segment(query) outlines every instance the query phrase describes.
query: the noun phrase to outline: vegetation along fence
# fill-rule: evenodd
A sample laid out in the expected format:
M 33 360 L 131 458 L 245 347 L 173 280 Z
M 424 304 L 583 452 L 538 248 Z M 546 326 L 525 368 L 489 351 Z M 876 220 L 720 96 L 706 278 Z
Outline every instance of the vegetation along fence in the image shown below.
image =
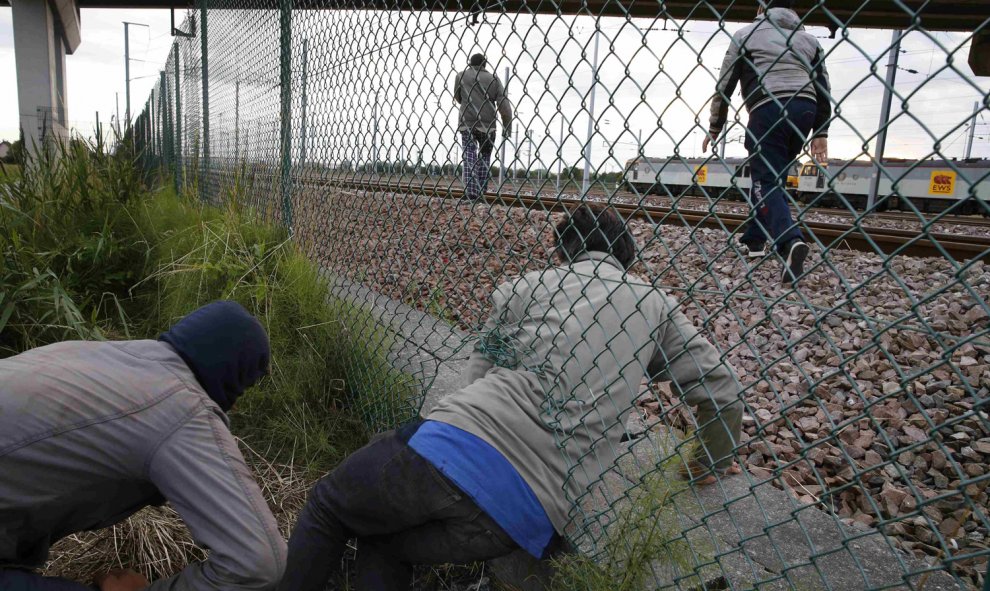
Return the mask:
M 625 217 L 639 247 L 630 278 L 666 291 L 737 375 L 745 411 L 734 457 L 744 471 L 703 488 L 676 479 L 700 424 L 675 385 L 657 379 L 631 394 L 613 386 L 597 404 L 622 406 L 588 454 L 568 454 L 596 413 L 559 414 L 587 396 L 579 384 L 546 406 L 544 420 L 576 473 L 605 473 L 573 500 L 567 536 L 578 553 L 556 563 L 561 573 L 594 572 L 611 588 L 747 589 L 966 588 L 981 586 L 987 569 L 990 358 L 988 320 L 990 233 L 990 82 L 977 74 L 990 68 L 990 7 L 984 2 L 900 0 L 797 0 L 793 18 L 777 7 L 752 35 L 758 0 L 540 0 L 464 3 L 447 0 L 288 1 L 200 1 L 176 31 L 174 46 L 159 82 L 132 128 L 147 168 L 209 202 L 245 199 L 262 215 L 286 224 L 339 292 L 367 307 L 394 339 L 379 341 L 398 368 L 416 378 L 424 405 L 476 345 L 496 285 L 552 263 L 552 226 L 575 204 L 610 205 Z M 499 120 L 492 140 L 490 181 L 480 197 L 463 165 L 454 82 L 477 52 L 504 92 L 513 117 L 506 135 Z M 797 284 L 780 281 L 786 252 L 753 257 L 738 241 L 753 218 L 754 183 L 782 197 L 811 250 Z M 787 167 L 776 164 L 789 148 L 762 129 L 729 84 L 735 76 L 751 104 L 762 91 L 775 120 L 793 128 L 789 140 L 828 124 L 827 157 L 820 143 L 805 145 Z M 727 121 L 713 148 L 706 148 L 713 101 Z M 780 110 L 808 106 L 820 120 L 781 119 Z M 786 75 L 806 80 L 799 89 L 781 86 Z M 380 428 L 397 420 L 379 408 Z M 769 167 L 777 181 L 759 180 Z

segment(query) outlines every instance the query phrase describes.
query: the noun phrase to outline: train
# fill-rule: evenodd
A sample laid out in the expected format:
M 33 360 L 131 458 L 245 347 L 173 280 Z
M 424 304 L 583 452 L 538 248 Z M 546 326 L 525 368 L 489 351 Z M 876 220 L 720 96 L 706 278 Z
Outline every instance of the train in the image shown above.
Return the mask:
M 990 211 L 990 159 L 952 160 L 926 160 L 884 159 L 878 193 L 877 210 L 910 210 L 912 206 L 922 212 L 935 213 L 951 208 L 953 213 L 961 215 L 983 214 L 987 216 Z M 628 161 L 624 177 L 626 188 L 633 192 L 676 196 L 688 195 L 705 196 L 711 199 L 746 200 L 751 184 L 749 159 L 733 158 L 657 158 L 645 157 Z M 874 176 L 874 165 L 870 160 L 835 160 L 824 163 L 795 163 L 788 172 L 787 188 L 796 201 L 817 207 L 866 208 Z

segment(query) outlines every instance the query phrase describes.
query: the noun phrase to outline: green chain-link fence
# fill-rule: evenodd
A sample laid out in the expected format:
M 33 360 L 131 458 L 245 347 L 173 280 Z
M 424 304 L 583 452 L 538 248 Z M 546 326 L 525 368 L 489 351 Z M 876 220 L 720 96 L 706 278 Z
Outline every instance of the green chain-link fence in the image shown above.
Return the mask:
M 552 264 L 552 227 L 575 203 L 610 204 L 626 217 L 639 251 L 631 275 L 668 293 L 737 374 L 745 410 L 735 458 L 745 471 L 705 488 L 675 484 L 698 422 L 674 383 L 644 383 L 637 392 L 611 387 L 597 403 L 618 406 L 618 416 L 584 454 L 574 454 L 582 424 L 563 426 L 549 403 L 542 417 L 570 462 L 568 474 L 594 472 L 593 485 L 573 498 L 567 537 L 589 562 L 569 561 L 573 581 L 590 564 L 640 570 L 642 588 L 723 589 L 969 588 L 982 585 L 987 566 L 990 361 L 988 318 L 990 227 L 984 217 L 990 214 L 990 83 L 969 68 L 986 68 L 990 10 L 978 2 L 799 1 L 795 7 L 807 32 L 820 44 L 831 84 L 813 78 L 805 88 L 832 107 L 827 160 L 806 147 L 778 181 L 812 251 L 796 290 L 780 284 L 782 254 L 749 257 L 737 242 L 751 214 L 752 167 L 771 140 L 745 132 L 751 117 L 734 97 L 713 155 L 702 150 L 715 84 L 729 76 L 722 59 L 757 8 L 757 2 L 503 2 L 486 4 L 228 1 L 201 2 L 189 13 L 156 88 L 132 128 L 146 164 L 176 186 L 217 204 L 236 195 L 270 218 L 288 225 L 339 292 L 378 312 L 381 326 L 397 337 L 389 356 L 421 384 L 424 401 L 441 389 L 445 370 L 456 372 L 478 338 L 500 354 L 519 354 L 510 343 L 491 344 L 490 301 L 496 285 Z M 474 53 L 484 53 L 514 110 L 509 134 L 495 136 L 488 193 L 479 201 L 466 200 L 454 82 Z M 751 47 L 728 67 L 754 73 L 756 89 L 775 84 Z M 581 385 L 553 395 L 561 406 L 586 400 Z M 797 34 L 773 20 L 778 39 L 796 52 Z M 393 426 L 386 409 L 377 409 L 378 428 Z M 792 100 L 782 95 L 768 99 L 776 108 Z

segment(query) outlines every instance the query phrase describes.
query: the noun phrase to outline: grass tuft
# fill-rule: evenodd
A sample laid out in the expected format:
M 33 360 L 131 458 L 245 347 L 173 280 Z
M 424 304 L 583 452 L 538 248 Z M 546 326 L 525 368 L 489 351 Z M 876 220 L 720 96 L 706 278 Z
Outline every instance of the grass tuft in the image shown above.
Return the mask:
M 236 300 L 260 319 L 268 331 L 273 351 L 272 374 L 240 400 L 231 417 L 235 431 L 273 460 L 303 464 L 313 474 L 323 474 L 366 440 L 369 433 L 392 425 L 408 415 L 415 392 L 411 380 L 390 367 L 388 356 L 394 341 L 369 312 L 356 303 L 331 298 L 326 281 L 281 228 L 258 222 L 252 211 L 232 204 L 225 209 L 203 206 L 190 199 L 178 199 L 166 192 L 147 203 L 142 218 L 157 225 L 164 221 L 175 230 L 161 234 L 161 240 L 152 246 L 154 269 L 146 280 L 157 288 L 156 323 L 162 330 L 195 308 L 218 299 Z
M 679 459 L 675 458 L 656 470 L 644 476 L 638 485 L 629 490 L 623 503 L 615 509 L 615 521 L 608 526 L 605 537 L 594 556 L 582 554 L 566 554 L 551 560 L 555 571 L 550 588 L 555 591 L 639 591 L 648 587 L 648 583 L 655 580 L 654 566 L 660 564 L 666 569 L 672 568 L 690 572 L 696 558 L 679 522 L 679 510 L 674 503 L 683 503 L 687 484 L 676 476 L 674 464 Z

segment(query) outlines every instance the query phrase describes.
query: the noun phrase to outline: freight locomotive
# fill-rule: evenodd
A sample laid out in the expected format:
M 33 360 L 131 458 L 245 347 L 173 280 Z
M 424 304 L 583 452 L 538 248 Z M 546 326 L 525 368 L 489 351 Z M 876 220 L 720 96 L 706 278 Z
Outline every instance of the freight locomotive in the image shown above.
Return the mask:
M 960 160 L 917 160 L 885 159 L 881 173 L 877 204 L 878 209 L 910 210 L 909 203 L 922 212 L 940 212 L 951 207 L 953 213 L 964 215 L 990 212 L 990 160 L 982 159 Z M 749 159 L 737 158 L 640 158 L 627 162 L 625 181 L 628 190 L 644 194 L 705 196 L 711 199 L 744 200 L 751 186 Z M 866 208 L 875 172 L 871 161 L 831 160 L 823 166 L 815 163 L 795 164 L 788 175 L 788 190 L 797 201 L 817 207 Z

